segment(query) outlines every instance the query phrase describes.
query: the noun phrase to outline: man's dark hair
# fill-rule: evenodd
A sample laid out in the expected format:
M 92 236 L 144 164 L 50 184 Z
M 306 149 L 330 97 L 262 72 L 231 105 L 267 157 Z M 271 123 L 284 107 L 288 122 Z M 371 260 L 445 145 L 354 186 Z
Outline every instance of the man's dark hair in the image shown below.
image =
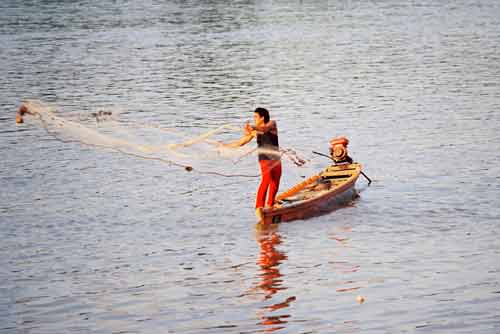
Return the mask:
M 264 117 L 264 121 L 265 123 L 269 122 L 270 118 L 269 111 L 266 109 L 261 107 L 257 107 L 254 112 L 259 114 L 260 117 Z

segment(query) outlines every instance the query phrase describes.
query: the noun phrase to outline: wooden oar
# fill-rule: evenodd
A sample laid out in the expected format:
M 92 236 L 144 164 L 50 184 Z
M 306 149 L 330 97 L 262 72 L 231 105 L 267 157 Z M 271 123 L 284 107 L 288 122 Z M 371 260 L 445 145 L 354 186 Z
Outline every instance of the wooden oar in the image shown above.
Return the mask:
M 312 152 L 312 153 L 328 158 L 333 161 L 336 162 L 331 157 L 325 154 L 319 152 L 313 151 Z M 372 182 L 372 180 L 362 171 L 359 172 L 368 180 L 368 184 L 369 186 Z
M 319 175 L 313 175 L 313 176 L 298 184 L 284 192 L 280 194 L 276 197 L 276 201 L 279 201 L 291 196 L 299 192 L 306 187 L 311 184 L 319 180 L 322 177 Z

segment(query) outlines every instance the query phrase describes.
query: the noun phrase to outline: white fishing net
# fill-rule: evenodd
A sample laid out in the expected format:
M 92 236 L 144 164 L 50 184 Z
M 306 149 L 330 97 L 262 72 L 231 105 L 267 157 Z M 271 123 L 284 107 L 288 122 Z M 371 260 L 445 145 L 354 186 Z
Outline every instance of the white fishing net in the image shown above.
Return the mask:
M 191 171 L 228 177 L 258 177 L 259 173 L 255 163 L 256 156 L 259 152 L 254 144 L 236 148 L 228 147 L 223 144 L 237 140 L 242 134 L 242 127 L 229 124 L 225 124 L 212 129 L 201 129 L 194 127 L 169 127 L 151 123 L 143 123 L 122 118 L 118 110 L 102 110 L 75 115 L 66 115 L 55 107 L 39 101 L 30 100 L 22 103 L 20 112 L 24 117 L 29 116 L 39 121 L 42 127 L 55 138 L 63 142 L 76 142 L 97 148 L 113 150 L 134 157 L 162 162 L 175 167 L 182 167 L 187 171 Z M 295 150 L 283 148 L 279 152 L 283 159 L 292 165 L 303 167 L 307 161 L 299 157 Z

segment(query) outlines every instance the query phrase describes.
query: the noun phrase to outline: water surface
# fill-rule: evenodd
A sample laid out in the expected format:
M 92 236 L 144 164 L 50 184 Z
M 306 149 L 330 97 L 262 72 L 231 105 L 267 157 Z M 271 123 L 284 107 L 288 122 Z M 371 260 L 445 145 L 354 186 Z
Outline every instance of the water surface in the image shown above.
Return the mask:
M 496 333 L 500 331 L 499 199 L 500 195 L 500 5 L 495 1 L 337 1 L 145 1 L 81 2 L 43 1 L 6 1 L 0 3 L 0 188 L 0 333 L 258 333 L 266 330 L 281 333 Z M 256 106 L 267 106 L 280 126 L 280 145 L 298 150 L 311 160 L 306 171 L 319 170 L 328 162 L 308 152 L 314 150 L 326 152 L 328 139 L 341 134 L 350 137 L 350 152 L 375 182 L 369 187 L 360 179 L 361 197 L 351 205 L 319 218 L 281 225 L 270 231 L 256 232 L 253 205 L 258 179 L 210 176 L 77 143 L 64 143 L 51 136 L 34 119 L 16 127 L 13 114 L 24 99 L 37 99 L 56 106 L 63 116 L 76 118 L 101 110 L 120 111 L 120 118 L 131 124 L 142 122 L 181 129 L 194 135 L 227 123 L 242 125 Z M 304 171 L 287 166 L 282 187 L 298 182 Z M 256 172 L 258 163 L 248 160 L 243 173 Z M 358 305 L 357 296 L 364 296 L 365 302 Z

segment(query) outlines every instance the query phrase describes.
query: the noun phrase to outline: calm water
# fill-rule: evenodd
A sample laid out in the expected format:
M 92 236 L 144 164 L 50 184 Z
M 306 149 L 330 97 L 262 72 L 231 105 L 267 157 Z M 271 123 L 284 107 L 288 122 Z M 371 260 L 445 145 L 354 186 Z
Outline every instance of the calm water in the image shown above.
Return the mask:
M 464 1 L 166 1 L 112 1 L 108 2 L 20 1 L 3 0 L 0 4 L 0 333 L 347 333 L 500 333 L 500 5 L 496 0 Z M 306 152 L 310 170 L 323 168 L 327 161 L 312 157 L 311 150 L 327 151 L 327 139 L 340 134 L 351 138 L 350 152 L 375 182 L 369 187 L 360 179 L 361 197 L 351 205 L 319 218 L 280 225 L 276 230 L 256 232 L 253 212 L 254 194 L 259 179 L 209 176 L 76 143 L 61 143 L 32 120 L 16 127 L 13 116 L 21 101 L 34 98 L 56 106 L 67 115 L 88 115 L 100 109 L 122 110 L 121 116 L 129 122 L 146 122 L 183 129 L 194 134 L 228 123 L 242 125 L 256 105 L 267 106 L 279 124 L 281 145 Z M 286 167 L 282 187 L 297 182 L 302 171 Z

